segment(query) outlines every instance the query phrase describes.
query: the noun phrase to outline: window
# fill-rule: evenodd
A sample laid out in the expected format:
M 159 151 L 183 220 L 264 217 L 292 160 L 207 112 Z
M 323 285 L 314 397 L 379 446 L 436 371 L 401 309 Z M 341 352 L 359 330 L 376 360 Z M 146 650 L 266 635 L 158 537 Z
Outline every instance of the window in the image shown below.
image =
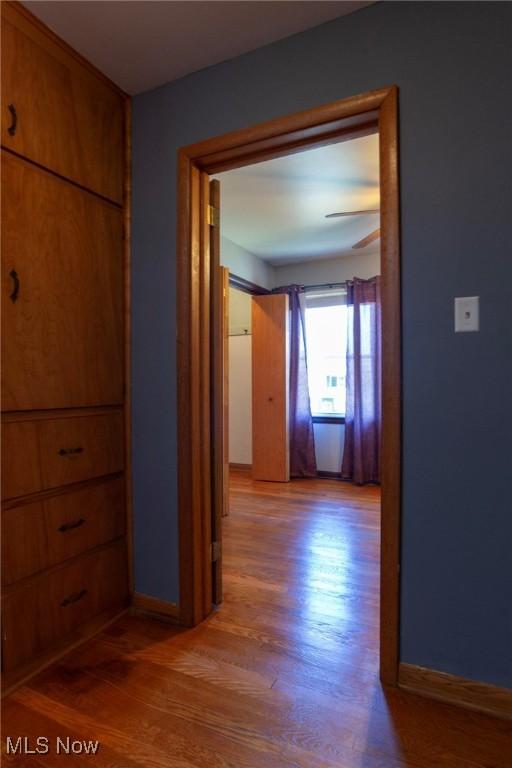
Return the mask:
M 346 316 L 345 293 L 338 289 L 306 293 L 305 302 L 305 317 L 307 350 L 308 380 L 311 406 L 313 417 L 341 417 L 345 415 L 346 392 Z

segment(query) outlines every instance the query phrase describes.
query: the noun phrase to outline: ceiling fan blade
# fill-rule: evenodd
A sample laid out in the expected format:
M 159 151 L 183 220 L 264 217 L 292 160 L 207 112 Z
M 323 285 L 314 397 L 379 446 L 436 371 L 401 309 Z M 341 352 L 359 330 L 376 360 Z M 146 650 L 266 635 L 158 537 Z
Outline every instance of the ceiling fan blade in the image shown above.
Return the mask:
M 325 218 L 332 218 L 352 216 L 379 213 L 379 208 L 375 209 L 370 209 L 354 211 L 341 212 L 337 212 L 325 215 Z
M 380 237 L 380 227 L 370 233 L 365 237 L 356 243 L 351 247 L 354 249 L 358 249 L 363 248 L 367 246 Z

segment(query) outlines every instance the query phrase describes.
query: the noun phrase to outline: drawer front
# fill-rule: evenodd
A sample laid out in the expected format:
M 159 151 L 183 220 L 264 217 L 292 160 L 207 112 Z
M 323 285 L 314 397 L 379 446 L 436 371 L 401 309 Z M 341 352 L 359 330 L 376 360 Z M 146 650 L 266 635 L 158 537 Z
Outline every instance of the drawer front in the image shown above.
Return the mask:
M 79 626 L 103 611 L 123 604 L 127 595 L 127 575 L 125 542 L 117 542 L 101 551 L 85 555 L 47 575 L 43 575 L 21 588 L 5 596 L 3 600 L 3 651 L 4 671 L 9 671 L 48 649 Z
M 4 510 L 2 516 L 2 582 L 5 586 L 71 558 L 97 546 L 122 536 L 125 531 L 124 478 L 117 478 L 99 484 L 22 506 Z
M 41 469 L 44 488 L 51 488 L 121 471 L 124 465 L 123 424 L 122 414 L 118 412 L 108 414 L 50 420 L 42 420 L 39 424 L 39 434 Z
M 42 482 L 39 457 L 37 422 L 18 422 L 14 423 L 2 423 L 2 430 L 1 446 L 2 452 L 1 464 L 2 472 L 2 498 L 13 498 L 39 491 L 42 487 Z
M 21 155 L 118 203 L 122 203 L 124 124 L 124 104 L 122 96 L 78 64 L 75 59 L 25 21 L 20 23 L 19 14 L 2 4 L 2 144 Z

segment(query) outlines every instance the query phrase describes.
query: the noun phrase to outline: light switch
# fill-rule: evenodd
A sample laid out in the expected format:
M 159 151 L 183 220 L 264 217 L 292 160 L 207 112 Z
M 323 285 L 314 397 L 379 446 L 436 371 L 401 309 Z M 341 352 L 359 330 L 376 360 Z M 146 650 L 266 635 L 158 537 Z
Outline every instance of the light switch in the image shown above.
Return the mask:
M 479 296 L 461 297 L 455 298 L 455 332 L 479 331 Z

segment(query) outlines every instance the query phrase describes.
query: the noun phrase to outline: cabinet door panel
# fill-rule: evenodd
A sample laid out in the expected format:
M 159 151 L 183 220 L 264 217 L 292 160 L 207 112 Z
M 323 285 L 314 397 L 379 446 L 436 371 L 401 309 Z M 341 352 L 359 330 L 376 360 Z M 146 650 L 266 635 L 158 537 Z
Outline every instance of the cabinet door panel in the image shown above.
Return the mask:
M 2 390 L 3 410 L 31 410 L 121 403 L 123 399 L 123 294 L 122 215 L 117 208 L 3 151 L 2 178 L 2 309 L 3 343 Z
M 123 123 L 123 98 L 98 78 L 77 64 L 73 57 L 43 36 L 30 25 L 21 30 L 19 18 L 6 18 L 17 14 L 2 4 L 2 145 L 118 203 L 122 203 Z M 12 109 L 16 110 L 16 123 L 14 126 Z

